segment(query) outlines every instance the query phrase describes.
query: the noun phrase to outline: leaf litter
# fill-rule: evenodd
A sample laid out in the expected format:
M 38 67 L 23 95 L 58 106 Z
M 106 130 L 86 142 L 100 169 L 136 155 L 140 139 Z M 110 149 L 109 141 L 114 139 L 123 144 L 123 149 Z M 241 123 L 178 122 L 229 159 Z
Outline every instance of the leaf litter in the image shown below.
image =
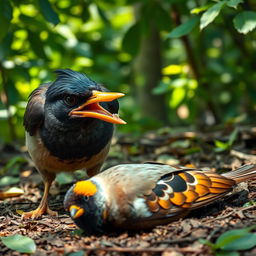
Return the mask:
M 65 193 L 72 184 L 70 177 L 63 176 L 56 182 L 51 190 L 50 201 L 50 207 L 59 212 L 59 217 L 52 217 L 45 215 L 39 220 L 21 220 L 19 213 L 36 208 L 41 197 L 43 187 L 41 178 L 29 161 L 26 165 L 20 160 L 19 175 L 16 173 L 12 174 L 10 169 L 4 174 L 19 179 L 19 183 L 14 186 L 24 191 L 18 196 L 0 200 L 0 237 L 19 235 L 26 236 L 34 240 L 36 245 L 36 252 L 32 255 L 68 255 L 72 256 L 87 255 L 161 255 L 165 256 L 200 255 L 213 255 L 213 252 L 209 246 L 200 242 L 201 238 L 213 243 L 226 231 L 248 227 L 256 224 L 256 180 L 240 184 L 234 192 L 208 206 L 192 212 L 187 217 L 163 226 L 158 226 L 149 231 L 129 232 L 106 234 L 99 237 L 93 236 L 85 236 L 77 228 L 64 210 L 62 204 Z M 104 169 L 120 163 L 142 163 L 148 161 L 157 161 L 169 164 L 176 164 L 193 166 L 222 172 L 233 169 L 241 165 L 255 161 L 256 143 L 256 129 L 252 127 L 238 127 L 236 138 L 230 138 L 232 131 L 228 129 L 205 132 L 173 132 L 168 129 L 163 129 L 147 133 L 140 137 L 134 137 L 127 135 L 119 135 L 115 137 L 109 156 L 105 164 Z M 0 147 L 5 157 L 0 160 L 0 168 L 7 164 L 10 159 L 20 159 L 20 156 L 24 157 L 23 153 L 17 149 L 5 151 L 6 146 Z M 11 250 L 0 241 L 0 250 L 3 255 L 23 255 L 17 251 Z M 256 255 L 256 248 L 251 248 L 246 251 L 240 252 L 240 255 Z M 217 141 L 228 143 L 228 147 L 220 150 L 216 150 Z M 1 191 L 6 191 L 14 185 L 10 184 L 0 188 Z M 73 182 L 77 179 L 74 175 Z

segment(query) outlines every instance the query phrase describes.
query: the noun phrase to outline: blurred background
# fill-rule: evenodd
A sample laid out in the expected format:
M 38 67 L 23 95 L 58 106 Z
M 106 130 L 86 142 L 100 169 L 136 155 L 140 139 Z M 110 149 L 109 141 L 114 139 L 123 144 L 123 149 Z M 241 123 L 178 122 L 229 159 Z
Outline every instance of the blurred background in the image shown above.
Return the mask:
M 125 133 L 140 134 L 146 131 L 166 127 L 173 129 L 180 127 L 202 129 L 217 125 L 227 125 L 239 123 L 249 124 L 255 122 L 256 98 L 256 42 L 254 29 L 256 25 L 256 1 L 242 0 L 212 1 L 208 0 L 112 0 L 105 1 L 73 0 L 0 0 L 0 7 L 0 142 L 24 141 L 22 121 L 27 99 L 32 90 L 44 82 L 54 81 L 55 77 L 54 69 L 69 68 L 85 73 L 94 80 L 105 85 L 109 89 L 127 94 L 120 101 L 121 108 L 120 115 L 129 124 L 117 127 L 119 131 Z

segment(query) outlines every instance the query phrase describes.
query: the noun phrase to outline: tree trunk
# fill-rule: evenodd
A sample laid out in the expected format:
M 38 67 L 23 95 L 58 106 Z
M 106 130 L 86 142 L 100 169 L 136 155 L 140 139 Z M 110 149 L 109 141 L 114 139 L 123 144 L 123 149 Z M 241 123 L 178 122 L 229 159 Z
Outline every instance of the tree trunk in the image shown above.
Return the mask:
M 135 59 L 134 64 L 134 81 L 136 88 L 136 93 L 137 103 L 139 104 L 143 117 L 153 118 L 153 119 L 166 123 L 168 119 L 167 112 L 165 106 L 165 95 L 156 95 L 152 94 L 152 90 L 156 87 L 161 79 L 162 60 L 161 51 L 161 44 L 160 33 L 153 24 L 151 24 L 147 35 L 142 35 L 141 43 L 138 55 Z

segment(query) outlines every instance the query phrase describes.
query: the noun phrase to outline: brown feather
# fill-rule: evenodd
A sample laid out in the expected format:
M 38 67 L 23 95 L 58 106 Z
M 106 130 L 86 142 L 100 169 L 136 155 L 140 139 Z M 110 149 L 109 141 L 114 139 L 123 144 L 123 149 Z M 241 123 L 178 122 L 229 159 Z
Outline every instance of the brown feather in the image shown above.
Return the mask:
M 40 87 L 33 91 L 29 97 L 29 99 L 24 116 L 24 125 L 25 129 L 31 136 L 36 134 L 38 128 L 43 124 L 44 118 L 44 110 L 45 98 L 45 94 L 47 90 L 50 85 L 50 83 L 46 84 L 44 84 L 40 86 Z

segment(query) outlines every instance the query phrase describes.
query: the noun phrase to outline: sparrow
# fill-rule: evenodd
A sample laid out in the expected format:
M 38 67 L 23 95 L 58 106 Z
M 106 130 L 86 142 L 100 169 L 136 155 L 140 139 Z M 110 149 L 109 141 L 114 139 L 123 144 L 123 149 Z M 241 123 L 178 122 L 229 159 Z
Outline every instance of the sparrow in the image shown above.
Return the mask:
M 44 186 L 44 191 L 42 199 L 37 209 L 32 211 L 23 213 L 22 218 L 38 218 L 46 212 L 51 215 L 57 215 L 57 213 L 51 210 L 48 206 L 48 196 L 50 187 L 58 172 L 72 172 L 79 169 L 86 169 L 88 176 L 92 176 L 99 172 L 102 165 L 108 153 L 114 128 L 114 124 L 125 124 L 125 121 L 119 118 L 118 113 L 119 105 L 116 99 L 125 95 L 121 93 L 110 92 L 103 86 L 90 79 L 84 74 L 68 69 L 61 69 L 56 71 L 57 75 L 57 79 L 53 82 L 43 84 L 31 93 L 24 115 L 24 121 L 26 144 L 29 153 L 34 163 L 36 168 L 43 178 Z
M 67 192 L 64 199 L 64 206 L 77 226 L 89 234 L 101 234 L 109 231 L 118 230 L 128 230 L 149 229 L 155 226 L 169 223 L 185 216 L 192 210 L 209 204 L 215 201 L 231 191 L 234 186 L 239 183 L 256 177 L 256 165 L 245 165 L 235 170 L 220 175 L 220 174 L 210 171 L 202 171 L 195 168 L 179 167 L 162 164 L 152 163 L 146 163 L 144 164 L 127 164 L 115 166 L 89 179 L 80 181 L 74 184 Z

